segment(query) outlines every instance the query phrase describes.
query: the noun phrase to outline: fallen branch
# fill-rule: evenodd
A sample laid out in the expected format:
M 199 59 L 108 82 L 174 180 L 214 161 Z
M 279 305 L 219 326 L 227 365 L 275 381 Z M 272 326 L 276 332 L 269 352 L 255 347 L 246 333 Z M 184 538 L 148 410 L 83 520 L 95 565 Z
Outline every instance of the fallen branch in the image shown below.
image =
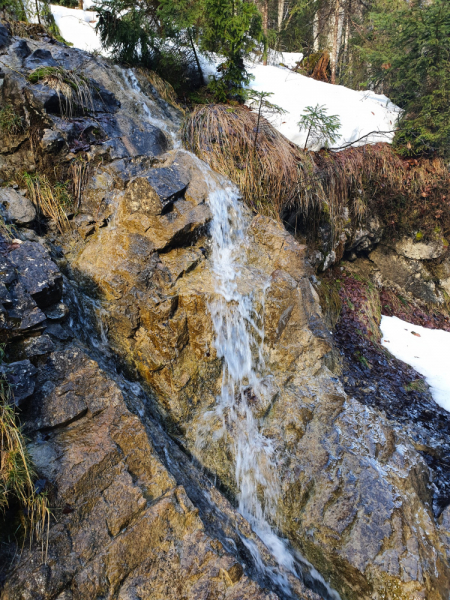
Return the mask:
M 374 134 L 381 135 L 386 135 L 391 133 L 395 133 L 397 130 L 393 130 L 389 131 L 373 131 L 351 142 L 340 147 L 327 148 L 330 150 L 341 150 L 349 147 L 367 137 Z

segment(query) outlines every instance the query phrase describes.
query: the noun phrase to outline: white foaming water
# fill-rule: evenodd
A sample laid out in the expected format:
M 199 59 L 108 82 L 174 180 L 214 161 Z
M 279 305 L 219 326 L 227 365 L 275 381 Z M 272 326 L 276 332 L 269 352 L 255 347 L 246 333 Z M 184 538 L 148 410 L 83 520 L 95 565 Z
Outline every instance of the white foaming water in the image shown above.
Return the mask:
M 281 570 L 265 564 L 255 542 L 240 536 L 243 542 L 253 557 L 255 565 L 288 595 L 291 595 L 286 570 L 298 577 L 296 566 L 299 562 L 309 571 L 309 578 L 318 584 L 330 599 L 340 600 L 339 596 L 306 560 L 291 553 L 286 542 L 275 534 L 269 522 L 276 522 L 276 508 L 280 492 L 280 486 L 276 471 L 275 449 L 272 441 L 261 433 L 258 419 L 253 412 L 252 405 L 264 392 L 266 378 L 263 353 L 264 331 L 264 298 L 271 279 L 262 273 L 258 274 L 259 287 L 246 295 L 239 290 L 245 278 L 240 260 L 245 256 L 246 232 L 248 222 L 239 198 L 238 190 L 228 182 L 210 171 L 206 165 L 197 159 L 209 189 L 209 204 L 213 217 L 210 230 L 212 241 L 212 266 L 215 277 L 216 297 L 208 304 L 215 332 L 215 346 L 218 357 L 223 359 L 223 372 L 221 390 L 214 408 L 206 414 L 197 434 L 197 449 L 201 452 L 211 438 L 216 441 L 221 438 L 230 446 L 235 457 L 235 477 L 238 490 L 239 511 L 246 519 L 274 557 Z M 211 426 L 219 421 L 221 425 L 211 433 Z M 258 315 L 256 306 L 261 307 Z
M 137 102 L 142 108 L 146 117 L 146 119 L 149 123 L 162 130 L 172 141 L 174 148 L 181 148 L 181 140 L 175 131 L 168 127 L 167 121 L 165 121 L 154 116 L 145 100 L 145 95 L 142 91 L 137 78 L 131 67 L 130 69 L 124 70 L 125 78 L 131 91 L 134 92 L 137 98 Z

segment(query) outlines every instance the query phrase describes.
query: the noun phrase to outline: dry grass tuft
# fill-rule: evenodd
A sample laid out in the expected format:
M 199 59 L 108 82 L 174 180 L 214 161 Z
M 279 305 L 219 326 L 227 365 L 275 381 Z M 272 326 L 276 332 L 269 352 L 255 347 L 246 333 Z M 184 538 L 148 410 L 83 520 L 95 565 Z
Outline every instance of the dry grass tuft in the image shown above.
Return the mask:
M 65 69 L 61 67 L 38 67 L 31 72 L 28 76 L 28 80 L 32 83 L 38 83 L 46 85 L 54 90 L 58 93 L 61 114 L 69 118 L 71 118 L 76 110 L 80 110 L 84 112 L 94 111 L 94 106 L 93 99 L 89 83 L 85 78 Z
M 389 144 L 380 143 L 336 152 L 321 151 L 313 156 L 327 201 L 335 207 L 347 207 L 353 220 L 358 223 L 362 221 L 368 212 L 380 216 L 383 221 L 393 234 L 418 232 L 420 236 L 445 238 L 450 236 L 450 171 L 441 159 L 404 160 L 396 154 Z
M 224 105 L 198 106 L 185 120 L 182 133 L 185 146 L 207 162 L 212 168 L 228 177 L 237 184 L 247 204 L 259 212 L 288 222 L 295 230 L 299 229 L 314 241 L 318 223 L 326 221 L 330 224 L 333 247 L 342 254 L 344 249 L 341 233 L 351 225 L 361 227 L 369 215 L 378 215 L 392 235 L 417 234 L 421 238 L 450 240 L 450 171 L 441 159 L 404 160 L 398 156 L 389 144 L 381 143 L 335 152 L 324 150 L 317 153 L 303 151 L 277 131 L 268 121 L 264 119 L 256 137 L 258 116 L 245 107 L 232 107 Z
M 81 155 L 80 155 L 72 161 L 69 171 L 72 182 L 72 187 L 74 202 L 78 211 L 79 207 L 80 208 L 83 192 L 89 180 L 91 173 L 90 162 Z
M 0 380 L 0 511 L 6 511 L 12 498 L 20 503 L 22 510 L 22 521 L 25 531 L 25 535 L 29 536 L 30 544 L 35 540 L 42 544 L 42 552 L 46 561 L 48 542 L 48 534 L 51 516 L 46 495 L 42 493 L 37 494 L 33 481 L 36 476 L 32 466 L 31 460 L 26 448 L 24 437 L 20 428 L 8 385 L 4 380 Z
M 72 199 L 67 190 L 67 185 L 59 183 L 52 185 L 46 175 L 32 174 L 25 173 L 22 177 L 28 189 L 29 196 L 40 214 L 55 221 L 55 222 L 60 233 L 64 233 L 70 226 L 67 216 L 66 211 L 72 203 Z
M 197 107 L 184 122 L 182 135 L 185 146 L 204 160 L 215 170 L 230 178 L 240 189 L 247 204 L 259 212 L 278 218 L 287 206 L 300 202 L 304 212 L 317 203 L 319 196 L 306 184 L 314 174 L 315 168 L 310 157 L 276 130 L 266 119 L 261 118 L 258 135 L 255 136 L 259 116 L 245 107 L 233 107 L 218 104 Z

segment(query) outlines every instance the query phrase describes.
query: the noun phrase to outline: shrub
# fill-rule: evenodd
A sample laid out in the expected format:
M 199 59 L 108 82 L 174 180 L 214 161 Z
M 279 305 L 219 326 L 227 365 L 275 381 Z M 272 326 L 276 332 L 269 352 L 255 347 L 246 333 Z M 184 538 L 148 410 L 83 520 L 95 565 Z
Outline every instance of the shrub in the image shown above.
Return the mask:
M 371 31 L 364 55 L 370 65 L 372 86 L 383 84 L 383 90 L 403 111 L 395 141 L 400 153 L 405 156 L 437 155 L 448 158 L 450 154 L 450 3 L 446 0 L 435 0 L 428 2 L 411 1 L 392 4 L 391 0 L 377 0 L 370 16 Z

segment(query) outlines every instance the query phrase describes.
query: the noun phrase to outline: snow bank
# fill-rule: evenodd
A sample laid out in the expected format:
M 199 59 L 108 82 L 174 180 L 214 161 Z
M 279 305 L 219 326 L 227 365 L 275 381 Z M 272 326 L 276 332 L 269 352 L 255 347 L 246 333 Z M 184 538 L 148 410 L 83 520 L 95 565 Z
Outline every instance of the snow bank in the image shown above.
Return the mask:
M 72 9 L 57 5 L 50 5 L 52 13 L 63 38 L 68 42 L 72 43 L 74 47 L 90 52 L 101 51 L 101 47 L 100 40 L 95 31 L 97 16 L 95 12 L 86 10 Z
M 340 135 L 334 146 L 338 147 L 354 141 L 373 131 L 392 131 L 395 127 L 398 109 L 386 96 L 368 92 L 358 92 L 345 87 L 317 81 L 281 67 L 258 65 L 250 67 L 249 71 L 255 78 L 249 86 L 258 91 L 272 92 L 273 96 L 269 100 L 286 110 L 287 114 L 278 117 L 271 123 L 286 137 L 303 148 L 308 132 L 300 132 L 297 124 L 306 106 L 325 105 L 328 115 L 338 115 L 341 124 Z M 393 134 L 386 135 L 373 135 L 360 141 L 357 145 L 392 140 Z M 307 144 L 309 148 L 315 150 L 321 147 Z
M 265 66 L 261 64 L 249 63 L 248 70 L 255 77 L 249 87 L 256 90 L 274 93 L 270 100 L 287 111 L 283 116 L 272 119 L 272 124 L 291 141 L 303 147 L 307 136 L 307 132 L 299 132 L 297 124 L 306 106 L 325 105 L 329 115 L 337 115 L 341 123 L 340 135 L 335 144 L 338 147 L 354 141 L 373 131 L 389 131 L 394 130 L 399 109 L 386 96 L 368 92 L 358 92 L 345 87 L 319 82 L 280 66 L 280 62 L 291 67 L 302 57 L 301 53 L 274 53 L 270 59 L 274 64 Z M 51 4 L 52 12 L 63 37 L 77 48 L 89 51 L 101 51 L 101 44 L 95 31 L 96 15 L 95 11 L 71 9 Z M 206 79 L 217 73 L 216 68 L 221 61 L 221 57 L 209 58 L 201 55 L 201 63 Z M 354 145 L 361 145 L 380 141 L 391 142 L 394 133 L 386 135 L 372 135 Z M 93 0 L 83 0 L 85 9 L 93 6 Z M 309 143 L 308 148 L 315 150 L 320 148 Z
M 272 54 L 269 53 L 268 61 L 268 65 L 276 66 L 283 65 L 289 68 L 295 68 L 298 62 L 300 62 L 303 57 L 303 53 L 297 53 L 289 52 L 279 53 L 275 52 Z
M 395 357 L 412 366 L 416 371 L 424 376 L 431 389 L 434 400 L 443 408 L 450 412 L 450 333 L 442 330 L 434 330 L 410 324 L 396 317 L 382 316 L 380 328 L 382 332 L 382 345 L 388 349 Z
M 284 108 L 286 114 L 271 119 L 272 123 L 283 135 L 303 148 L 307 137 L 307 132 L 300 132 L 297 124 L 306 106 L 325 105 L 328 115 L 338 115 L 341 125 L 340 134 L 334 146 L 339 147 L 356 140 L 369 133 L 395 130 L 397 117 L 400 109 L 385 96 L 369 91 L 356 91 L 345 87 L 317 81 L 281 66 L 279 62 L 294 66 L 301 57 L 301 53 L 286 53 L 273 59 L 278 65 L 247 64 L 248 70 L 254 77 L 249 87 L 254 90 L 274 93 L 268 100 Z M 216 74 L 216 67 L 220 62 L 220 58 L 210 59 L 203 56 L 201 62 L 206 78 Z M 355 146 L 378 142 L 391 142 L 394 134 L 374 134 L 356 143 Z M 321 146 L 308 143 L 308 148 L 318 150 Z

